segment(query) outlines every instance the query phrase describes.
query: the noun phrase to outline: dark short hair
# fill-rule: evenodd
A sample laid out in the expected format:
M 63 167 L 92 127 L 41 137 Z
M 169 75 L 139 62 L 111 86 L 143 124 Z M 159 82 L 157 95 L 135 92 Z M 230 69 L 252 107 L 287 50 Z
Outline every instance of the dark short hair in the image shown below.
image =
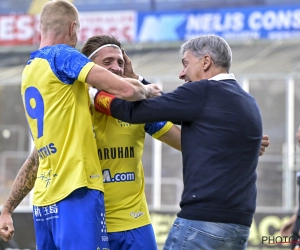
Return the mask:
M 121 43 L 116 37 L 109 35 L 101 35 L 97 36 L 93 36 L 89 38 L 83 46 L 81 50 L 82 53 L 88 57 L 97 49 L 102 46 L 108 44 L 113 44 L 117 45 L 122 51 L 122 47 L 123 48 Z

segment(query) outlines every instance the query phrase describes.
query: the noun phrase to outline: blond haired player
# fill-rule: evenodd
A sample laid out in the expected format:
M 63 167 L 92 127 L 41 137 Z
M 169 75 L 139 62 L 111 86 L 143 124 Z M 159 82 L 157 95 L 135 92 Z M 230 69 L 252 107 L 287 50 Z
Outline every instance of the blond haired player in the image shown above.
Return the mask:
M 57 0 L 47 2 L 43 8 L 40 18 L 41 42 L 38 50 L 31 53 L 30 58 L 22 74 L 22 81 L 21 90 L 26 116 L 35 146 L 32 156 L 25 162 L 14 184 L 9 198 L 1 212 L 0 236 L 6 241 L 13 237 L 14 230 L 11 215 L 20 202 L 28 193 L 34 185 L 33 210 L 37 250 L 59 250 L 105 249 L 109 248 L 105 223 L 105 215 L 103 179 L 97 155 L 97 148 L 89 108 L 86 82 L 100 89 L 104 89 L 128 100 L 133 100 L 160 95 L 160 90 L 156 85 L 144 86 L 136 80 L 127 80 L 117 77 L 110 72 L 92 62 L 75 49 L 78 38 L 80 24 L 78 12 L 74 5 L 67 1 Z

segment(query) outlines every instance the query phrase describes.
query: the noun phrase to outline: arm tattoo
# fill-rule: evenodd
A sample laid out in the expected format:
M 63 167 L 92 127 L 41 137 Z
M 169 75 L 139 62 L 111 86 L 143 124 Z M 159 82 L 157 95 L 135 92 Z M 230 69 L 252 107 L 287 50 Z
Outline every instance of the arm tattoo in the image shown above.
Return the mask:
M 15 179 L 11 190 L 8 198 L 4 206 L 11 214 L 14 210 L 31 190 L 33 189 L 37 174 L 39 164 L 39 160 L 38 155 L 36 149 L 34 149 L 31 154 L 27 159 L 22 166 Z

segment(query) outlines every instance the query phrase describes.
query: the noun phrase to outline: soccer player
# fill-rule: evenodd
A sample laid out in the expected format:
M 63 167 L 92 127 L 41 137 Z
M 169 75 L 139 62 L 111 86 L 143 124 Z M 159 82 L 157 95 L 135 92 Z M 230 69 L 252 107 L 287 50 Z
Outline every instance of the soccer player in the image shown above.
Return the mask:
M 0 236 L 6 241 L 13 237 L 14 230 L 11 217 L 13 211 L 34 185 L 33 210 L 37 249 L 48 250 L 55 250 L 109 249 L 105 218 L 103 178 L 97 154 L 97 148 L 89 106 L 89 98 L 87 92 L 87 83 L 97 88 L 106 90 L 128 100 L 135 100 L 160 95 L 161 91 L 156 85 L 144 85 L 134 79 L 126 79 L 118 77 L 107 70 L 95 64 L 75 49 L 80 25 L 78 12 L 74 5 L 67 1 L 62 0 L 48 1 L 44 6 L 40 18 L 41 41 L 39 49 L 31 53 L 30 58 L 23 72 L 21 90 L 26 116 L 34 142 L 35 148 L 12 187 L 12 192 L 1 213 Z
M 97 140 L 98 154 L 104 178 L 106 219 L 110 249 L 127 250 L 133 249 L 146 250 L 152 250 L 157 249 L 155 238 L 146 201 L 144 173 L 142 163 L 142 156 L 144 147 L 145 133 L 180 150 L 180 129 L 169 122 L 158 122 L 143 124 L 131 124 L 105 115 L 99 112 L 94 112 L 94 126 Z M 122 45 L 115 37 L 106 35 L 90 37 L 82 48 L 82 53 L 99 65 L 120 76 L 132 77 L 137 79 L 140 77 L 133 72 L 131 62 L 127 56 L 122 50 Z M 90 89 L 92 92 L 97 90 Z M 145 80 L 142 81 L 147 84 Z

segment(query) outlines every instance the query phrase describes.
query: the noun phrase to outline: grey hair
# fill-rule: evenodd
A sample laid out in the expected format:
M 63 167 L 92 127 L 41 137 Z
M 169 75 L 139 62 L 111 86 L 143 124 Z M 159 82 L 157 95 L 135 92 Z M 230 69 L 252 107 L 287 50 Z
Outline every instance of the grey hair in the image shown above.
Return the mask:
M 232 52 L 228 44 L 222 37 L 215 35 L 203 35 L 191 39 L 181 45 L 180 53 L 182 57 L 186 51 L 190 51 L 195 57 L 199 59 L 203 57 L 204 55 L 209 54 L 212 60 L 217 67 L 221 67 L 225 69 L 228 73 L 231 67 L 232 57 Z

